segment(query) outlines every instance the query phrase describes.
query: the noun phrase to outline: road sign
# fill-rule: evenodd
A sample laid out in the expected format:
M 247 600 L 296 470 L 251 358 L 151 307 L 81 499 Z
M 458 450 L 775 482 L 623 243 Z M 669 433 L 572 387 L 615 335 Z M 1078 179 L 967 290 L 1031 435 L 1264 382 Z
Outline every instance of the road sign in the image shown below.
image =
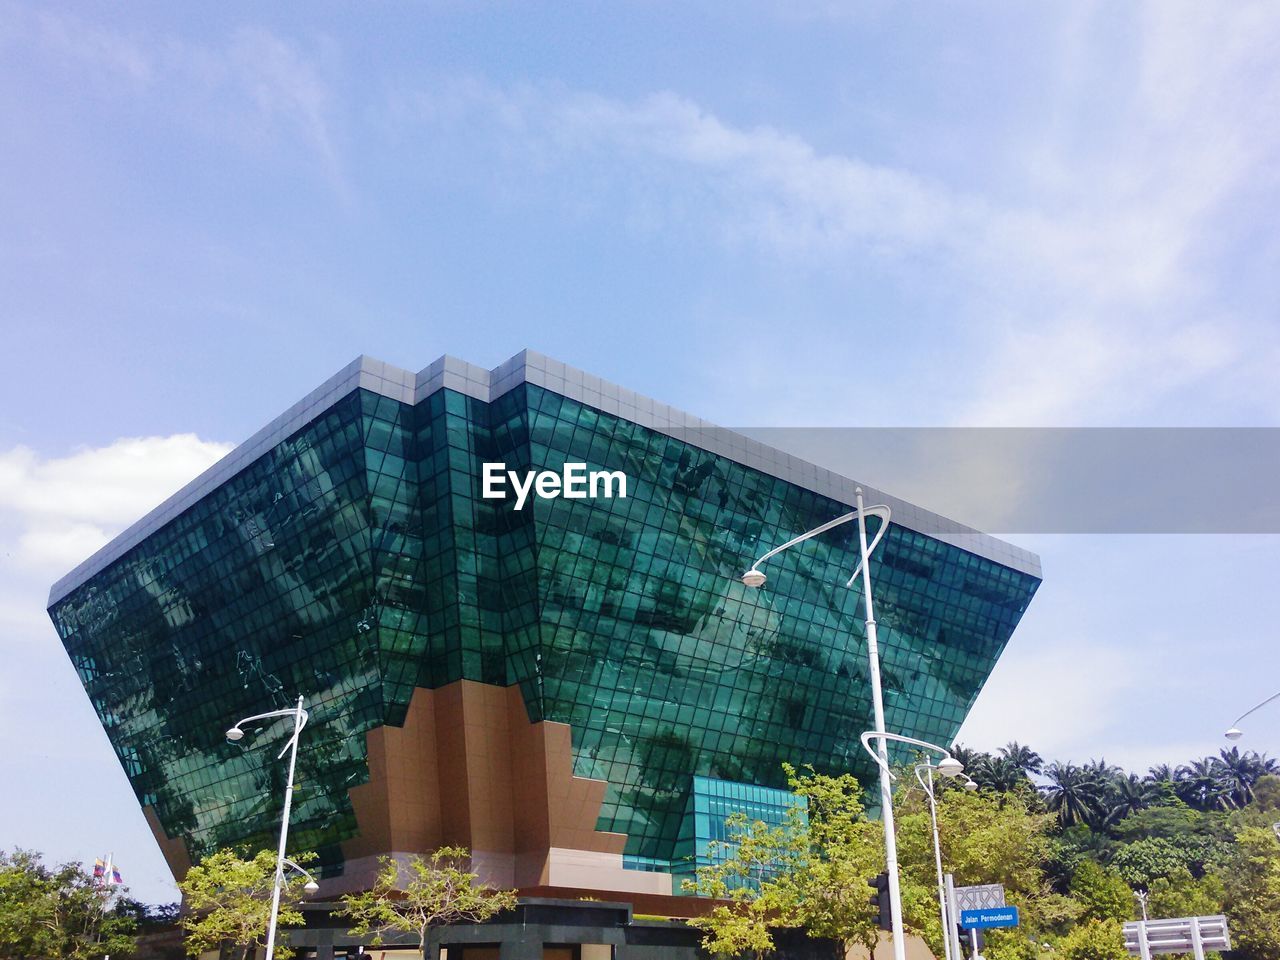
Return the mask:
M 1193 953 L 1197 960 L 1204 960 L 1205 951 L 1222 951 L 1231 949 L 1226 919 L 1223 915 L 1130 922 L 1123 925 L 1127 951 L 1146 960 L 1153 955 L 1175 953 Z
M 1005 906 L 1005 892 L 1002 884 L 988 884 L 986 885 L 975 885 L 955 888 L 955 907 L 959 912 L 1001 907 Z
M 960 925 L 967 929 L 979 929 L 1003 927 L 1013 927 L 1019 925 L 1019 912 L 1017 906 L 1007 906 L 974 910 L 963 910 L 960 915 Z

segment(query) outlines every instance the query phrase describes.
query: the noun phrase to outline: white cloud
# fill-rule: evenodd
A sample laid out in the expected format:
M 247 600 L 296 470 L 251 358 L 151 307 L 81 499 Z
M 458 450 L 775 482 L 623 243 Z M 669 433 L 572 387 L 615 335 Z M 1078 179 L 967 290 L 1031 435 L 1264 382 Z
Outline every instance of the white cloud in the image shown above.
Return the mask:
M 0 671 L 0 752 L 5 758 L 8 772 L 41 771 L 53 781 L 94 783 L 99 800 L 87 805 L 76 798 L 85 791 L 54 790 L 49 796 L 54 812 L 17 799 L 0 811 L 0 845 L 30 844 L 32 836 L 46 836 L 45 853 L 54 861 L 95 856 L 99 842 L 130 851 L 125 869 L 135 894 L 159 903 L 177 895 L 121 770 L 107 744 L 82 688 L 44 609 L 51 583 L 227 453 L 232 445 L 185 435 L 125 439 L 51 458 L 23 446 L 0 451 L 0 643 L 4 649 L 4 669 Z M 32 718 L 39 718 L 41 734 L 31 735 Z M 49 823 L 63 824 L 50 835 Z
M 28 570 L 48 571 L 77 564 L 120 530 L 150 510 L 229 451 L 229 444 L 206 441 L 188 433 L 166 437 L 124 438 L 104 447 L 82 449 L 64 457 L 46 458 L 23 446 L 0 453 L 0 548 L 7 562 Z

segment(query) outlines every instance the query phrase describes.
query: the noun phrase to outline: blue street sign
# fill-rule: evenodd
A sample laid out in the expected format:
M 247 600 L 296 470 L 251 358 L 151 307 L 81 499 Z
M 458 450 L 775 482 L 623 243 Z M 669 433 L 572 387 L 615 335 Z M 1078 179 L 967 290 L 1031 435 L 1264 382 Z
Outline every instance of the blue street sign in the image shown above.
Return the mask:
M 1011 927 L 1019 925 L 1019 912 L 1016 906 L 1001 907 L 962 911 L 960 917 L 960 926 L 969 929 Z

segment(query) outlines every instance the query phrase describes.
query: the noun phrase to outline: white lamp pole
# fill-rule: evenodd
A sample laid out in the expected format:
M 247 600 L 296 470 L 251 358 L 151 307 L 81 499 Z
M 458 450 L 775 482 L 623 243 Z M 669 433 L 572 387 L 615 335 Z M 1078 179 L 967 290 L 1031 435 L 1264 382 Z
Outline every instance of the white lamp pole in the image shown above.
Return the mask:
M 949 778 L 963 776 L 963 765 L 951 755 L 947 749 L 932 743 L 903 735 L 868 730 L 862 734 L 860 739 L 863 747 L 880 768 L 882 797 L 885 784 L 890 783 L 895 777 L 887 761 L 887 742 L 891 740 L 939 753 L 943 756 L 936 765 L 923 765 Z M 934 795 L 930 786 L 928 793 L 930 797 L 936 860 L 939 874 L 940 906 L 942 910 L 944 935 L 948 932 L 945 888 L 942 884 L 940 849 L 936 820 L 936 809 L 933 804 Z M 893 866 L 889 876 L 896 880 L 896 856 L 891 862 Z M 868 742 L 873 739 L 878 740 L 878 747 L 874 750 Z M 898 942 L 902 942 L 905 950 L 905 941 L 895 940 L 895 949 Z M 917 777 L 919 780 L 919 767 L 917 767 Z M 969 784 L 976 786 L 966 777 Z
M 887 738 L 879 736 L 881 814 L 884 828 L 887 869 L 888 873 L 892 931 L 895 960 L 905 960 L 905 937 L 903 923 L 900 884 L 892 803 L 892 792 L 888 766 Z M 874 616 L 865 517 L 861 487 L 856 489 L 860 554 L 863 580 L 863 596 L 870 677 L 872 690 L 875 733 L 885 734 L 885 723 L 876 627 Z M 882 524 L 882 529 L 887 527 L 887 521 Z
M 290 755 L 279 842 L 277 862 L 273 885 L 271 906 L 267 938 L 265 960 L 273 960 L 281 889 L 284 884 L 284 873 L 286 864 L 301 872 L 307 873 L 285 856 L 291 808 L 298 742 L 300 734 L 308 719 L 308 713 L 303 707 L 303 697 L 299 696 L 295 708 L 264 713 L 242 719 L 226 731 L 226 738 L 234 742 L 241 740 L 244 735 L 241 725 L 255 721 L 290 716 L 294 718 L 294 732 L 276 759 L 281 759 L 287 751 Z M 308 892 L 313 892 L 319 888 L 312 877 L 307 887 Z
M 757 588 L 763 585 L 767 576 L 757 569 L 760 563 L 795 545 L 851 520 L 857 519 L 859 532 L 859 563 L 847 585 L 852 586 L 861 572 L 863 583 L 863 596 L 875 729 L 878 740 L 878 763 L 880 767 L 880 791 L 888 873 L 894 960 L 905 960 L 905 943 L 902 918 L 901 897 L 892 807 L 891 784 L 892 775 L 889 770 L 886 738 L 897 739 L 894 735 L 886 734 L 881 686 L 876 628 L 872 599 L 869 556 L 888 529 L 891 513 L 888 506 L 864 507 L 862 490 L 859 486 L 856 490 L 856 509 L 809 531 L 762 555 L 743 576 L 741 581 L 748 587 Z M 868 514 L 880 517 L 882 521 L 874 539 L 868 544 L 865 519 Z
M 937 816 L 936 797 L 934 789 L 933 772 L 941 768 L 932 764 L 924 763 L 915 765 L 915 775 L 925 792 L 929 802 L 931 817 L 939 900 L 945 956 L 943 960 L 952 960 L 951 937 L 951 920 L 947 900 L 942 864 Z M 970 778 L 965 776 L 965 790 L 977 790 L 977 784 Z

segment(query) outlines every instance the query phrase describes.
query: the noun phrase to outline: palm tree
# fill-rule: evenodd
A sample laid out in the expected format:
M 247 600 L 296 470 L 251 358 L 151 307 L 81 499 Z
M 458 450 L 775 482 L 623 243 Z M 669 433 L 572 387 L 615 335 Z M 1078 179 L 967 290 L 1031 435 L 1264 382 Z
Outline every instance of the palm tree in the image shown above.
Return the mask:
M 997 792 L 1006 793 L 1017 789 L 1020 784 L 1029 782 L 1023 767 L 1008 756 L 1000 756 L 989 760 L 984 769 L 980 785 L 989 787 Z
M 1053 762 L 1043 771 L 1049 783 L 1042 788 L 1049 809 L 1058 814 L 1059 822 L 1065 827 L 1080 823 L 1088 823 L 1096 819 L 1099 812 L 1099 783 L 1096 777 L 1084 768 L 1068 763 Z
M 1241 753 L 1238 747 L 1220 750 L 1219 758 L 1212 758 L 1219 784 L 1230 797 L 1233 806 L 1242 807 L 1253 801 L 1253 787 L 1259 777 L 1276 772 L 1276 762 L 1255 752 Z
M 1230 809 L 1234 804 L 1234 798 L 1229 788 L 1224 785 L 1221 772 L 1222 761 L 1215 757 L 1207 757 L 1177 768 L 1175 787 L 1178 796 L 1190 806 L 1203 811 L 1218 809 Z
M 1159 764 L 1150 768 L 1146 778 L 1146 781 L 1155 784 L 1167 783 L 1171 784 L 1177 781 L 1177 776 L 1175 768 L 1168 764 Z
M 991 754 L 956 744 L 950 750 L 952 756 L 963 764 L 965 772 L 973 779 L 982 784 L 988 768 L 992 760 Z
M 1080 768 L 1086 773 L 1103 783 L 1126 774 L 1120 767 L 1109 764 L 1104 759 L 1091 760 Z
M 1117 823 L 1130 815 L 1148 807 L 1160 795 L 1160 785 L 1131 774 L 1115 777 L 1106 784 L 1105 807 L 1105 821 L 1108 825 Z
M 998 749 L 1003 758 L 1013 763 L 1026 774 L 1038 774 L 1042 772 L 1044 762 L 1042 757 L 1036 752 L 1030 748 L 1014 741 L 1012 741 L 1005 746 Z

